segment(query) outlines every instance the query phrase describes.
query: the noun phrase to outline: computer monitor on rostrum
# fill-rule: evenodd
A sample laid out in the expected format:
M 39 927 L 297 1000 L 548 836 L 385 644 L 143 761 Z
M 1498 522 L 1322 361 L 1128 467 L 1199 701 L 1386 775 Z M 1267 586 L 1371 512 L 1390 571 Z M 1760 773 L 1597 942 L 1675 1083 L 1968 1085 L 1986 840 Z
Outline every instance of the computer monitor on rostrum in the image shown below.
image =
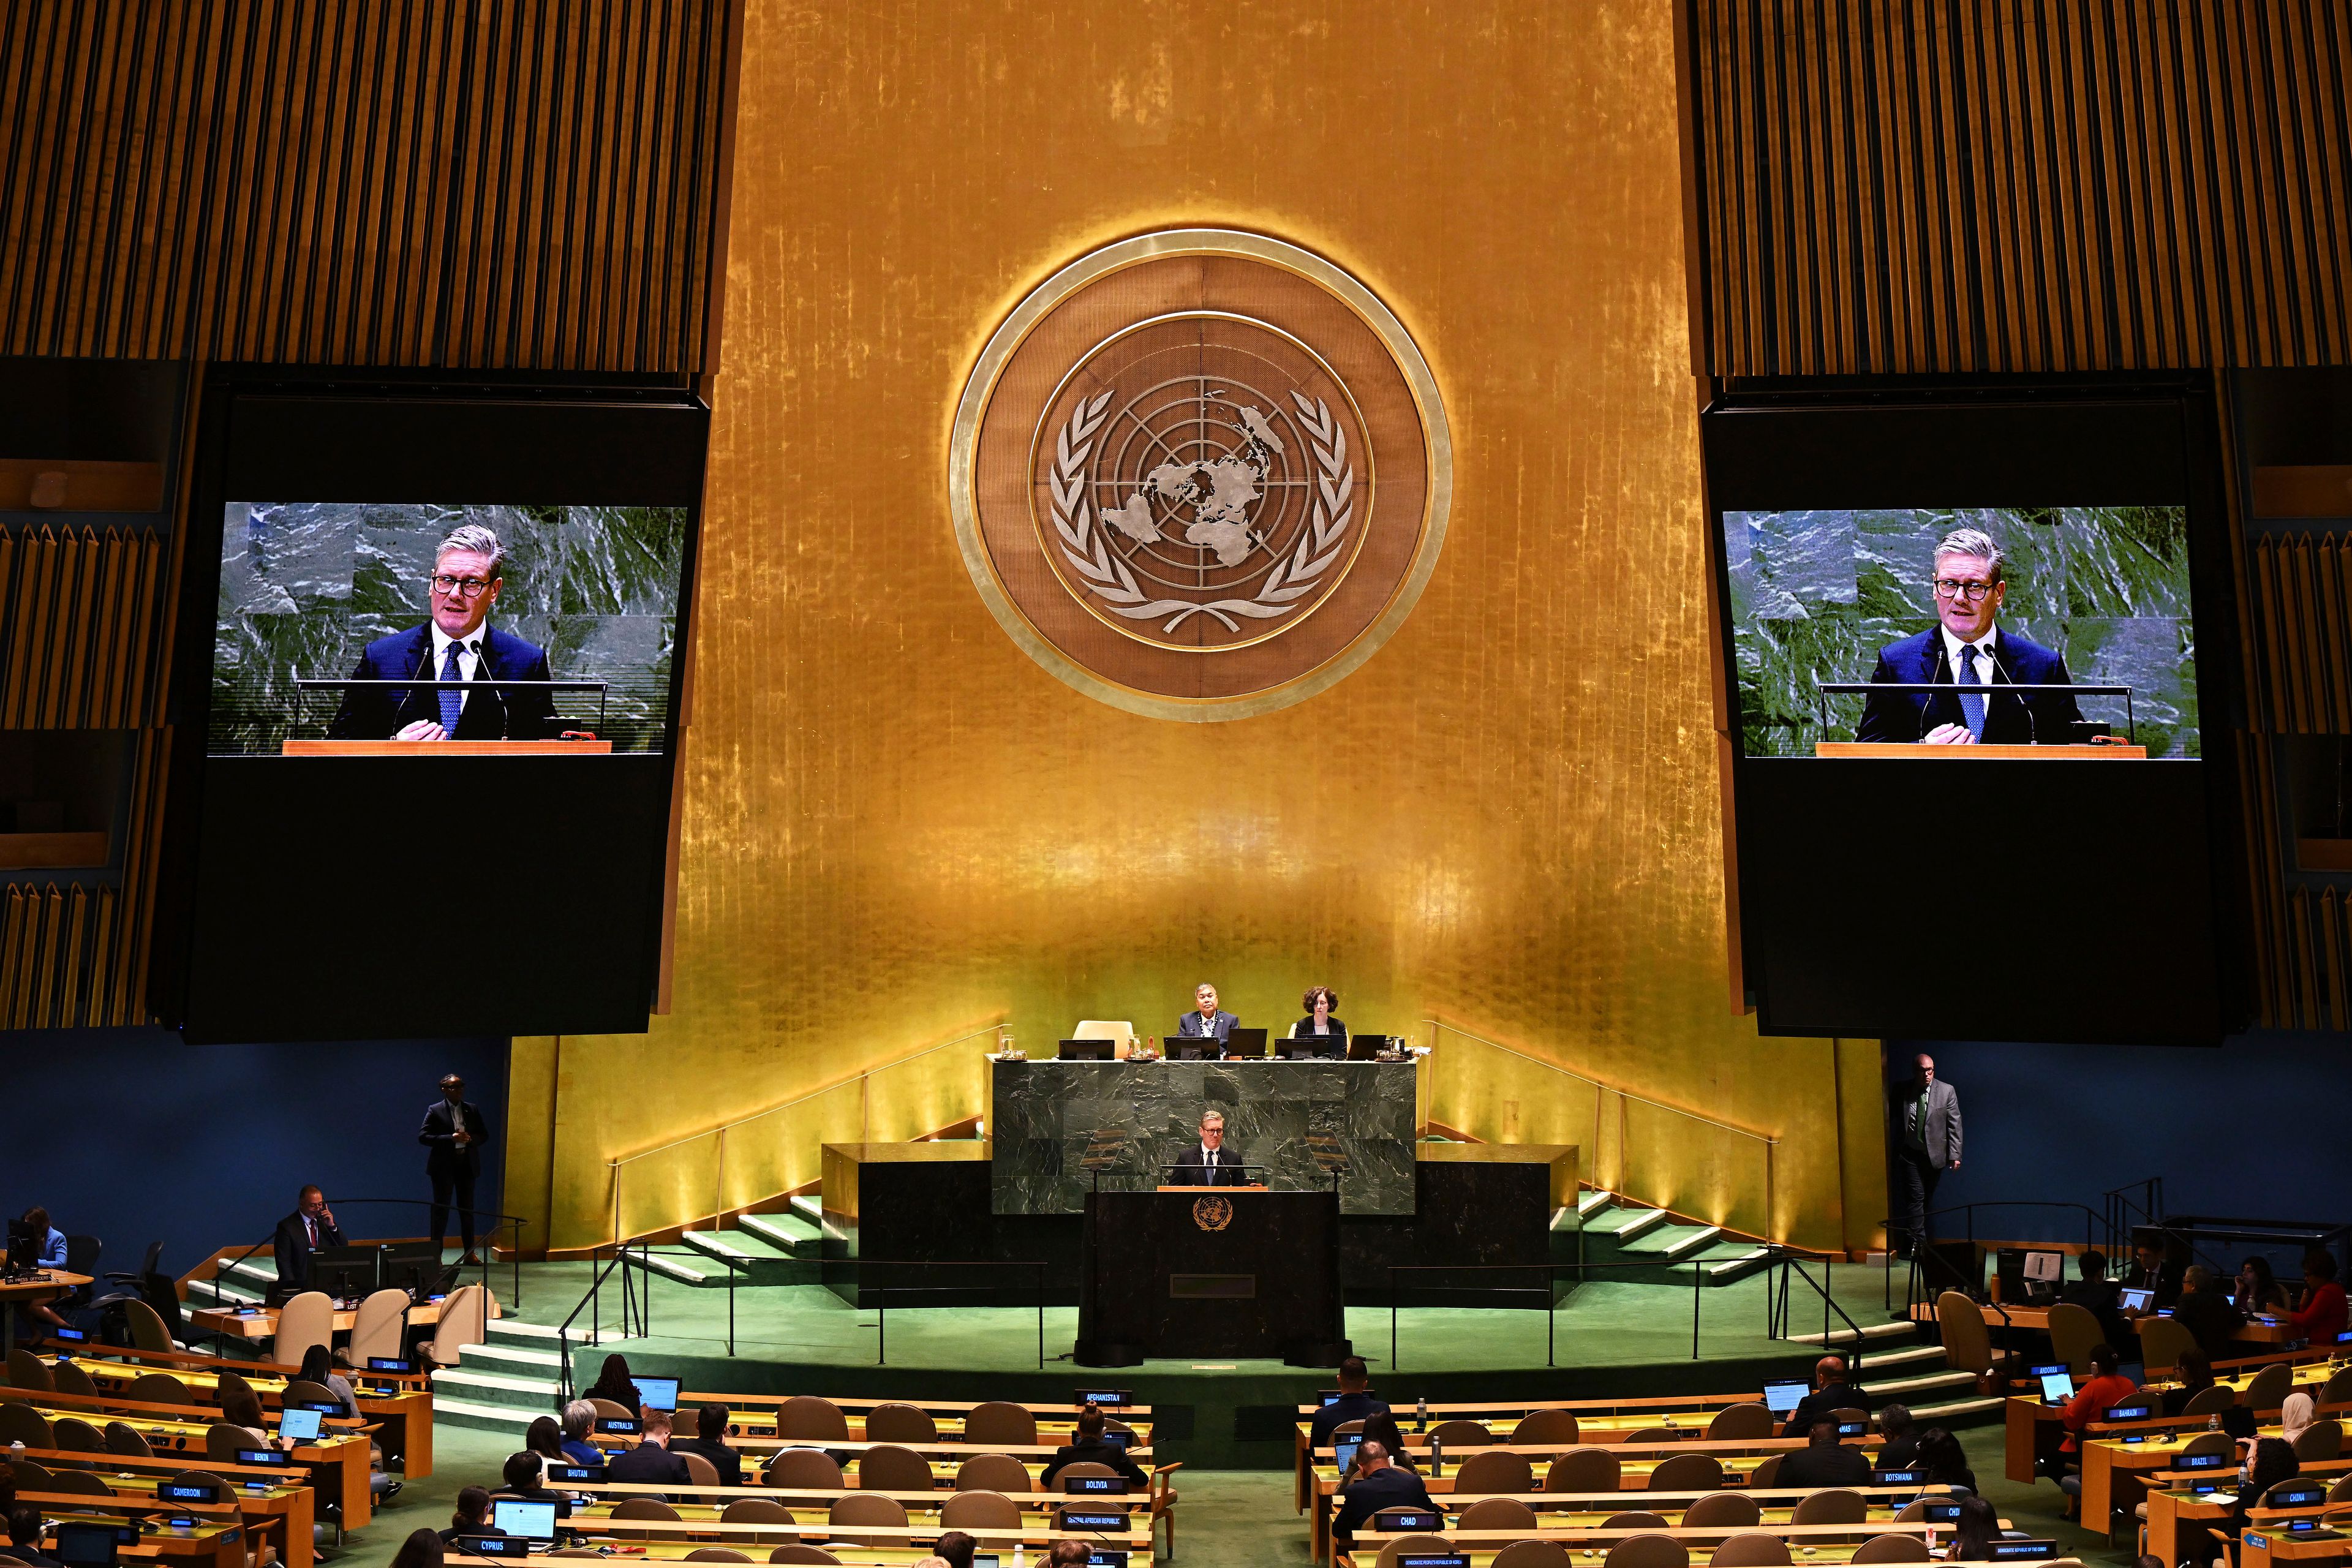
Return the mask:
M 1109 1039 L 1064 1039 L 1058 1044 L 1056 1059 L 1106 1062 L 1115 1058 L 1117 1042 Z
M 1230 1031 L 1225 1043 L 1224 1053 L 1227 1058 L 1265 1058 L 1268 1050 L 1268 1031 L 1264 1028 L 1236 1026 Z

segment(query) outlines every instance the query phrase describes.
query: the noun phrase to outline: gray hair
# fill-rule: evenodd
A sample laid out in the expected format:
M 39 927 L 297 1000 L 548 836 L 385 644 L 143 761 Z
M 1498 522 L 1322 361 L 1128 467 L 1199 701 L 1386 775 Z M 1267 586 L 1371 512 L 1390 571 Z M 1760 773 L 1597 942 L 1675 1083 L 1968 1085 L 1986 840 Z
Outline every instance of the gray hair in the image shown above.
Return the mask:
M 593 1403 L 585 1399 L 574 1399 L 563 1406 L 561 1418 L 562 1429 L 566 1436 L 576 1439 L 584 1439 L 592 1427 L 596 1417 L 596 1411 Z
M 1213 1110 L 1204 1110 L 1200 1120 L 1200 1125 L 1203 1127 L 1213 1121 L 1223 1126 L 1225 1120 L 1222 1113 Z
M 498 578 L 507 555 L 506 548 L 494 531 L 481 524 L 465 523 L 452 530 L 437 546 L 436 552 L 436 567 L 442 556 L 453 552 L 463 552 L 486 556 L 489 562 L 488 575 L 492 581 Z
M 1960 528 L 1948 532 L 1936 547 L 1935 556 L 1957 555 L 1984 561 L 1991 571 L 1993 583 L 2003 581 L 2004 557 L 1998 544 L 1988 533 L 1975 528 Z
M 2192 1264 L 2184 1270 L 2182 1284 L 2188 1289 L 2202 1292 L 2213 1285 L 2216 1277 L 2211 1269 L 2201 1264 Z
M 1894 1436 L 1909 1431 L 1913 1425 L 1913 1417 L 1906 1405 L 1899 1403 L 1891 1403 L 1882 1407 L 1879 1416 L 1879 1424 L 1882 1436 Z

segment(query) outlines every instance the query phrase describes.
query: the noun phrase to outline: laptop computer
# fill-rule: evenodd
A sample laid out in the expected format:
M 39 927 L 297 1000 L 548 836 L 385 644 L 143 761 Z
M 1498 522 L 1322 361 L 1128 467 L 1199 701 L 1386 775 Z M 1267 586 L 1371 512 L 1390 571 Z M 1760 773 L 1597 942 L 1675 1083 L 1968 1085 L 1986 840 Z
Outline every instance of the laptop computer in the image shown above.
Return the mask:
M 2153 1289 L 2143 1288 L 2126 1288 L 2118 1292 L 2118 1306 L 2121 1310 L 2145 1313 L 2152 1305 Z
M 2040 1380 L 2043 1400 L 2050 1404 L 2062 1405 L 2071 1401 L 2075 1391 L 2071 1372 L 2063 1368 L 2042 1373 Z
M 1766 1382 L 1763 1389 L 1765 1404 L 1773 1415 L 1784 1419 L 1791 1415 L 1811 1388 L 1809 1383 L 1798 1380 Z
M 1117 1041 L 1105 1039 L 1066 1039 L 1058 1042 L 1056 1059 L 1107 1062 L 1115 1059 Z
M 297 1406 L 282 1408 L 278 1436 L 289 1441 L 307 1441 L 318 1439 L 321 1432 L 323 1416 L 320 1411 Z
M 1363 1439 L 1360 1433 L 1337 1436 L 1334 1440 L 1335 1460 L 1338 1469 L 1344 1475 L 1352 1469 L 1358 1450 Z
M 632 1380 L 638 1392 L 642 1409 L 677 1410 L 680 1386 L 680 1379 L 634 1375 Z
M 556 1534 L 556 1505 L 553 1501 L 503 1498 L 493 1501 L 491 1524 L 507 1536 L 522 1538 L 535 1542 L 552 1542 Z

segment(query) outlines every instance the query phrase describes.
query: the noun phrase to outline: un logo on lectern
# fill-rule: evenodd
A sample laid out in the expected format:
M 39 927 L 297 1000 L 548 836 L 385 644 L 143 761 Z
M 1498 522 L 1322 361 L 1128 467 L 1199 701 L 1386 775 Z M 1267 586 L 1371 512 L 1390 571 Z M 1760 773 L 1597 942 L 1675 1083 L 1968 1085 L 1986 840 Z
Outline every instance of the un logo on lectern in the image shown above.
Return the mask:
M 1192 1206 L 1192 1216 L 1197 1227 L 1205 1232 L 1218 1232 L 1227 1227 L 1233 1217 L 1233 1205 L 1229 1199 L 1219 1196 L 1203 1196 L 1196 1200 Z
M 1258 235 L 1181 229 L 1128 239 L 1070 263 L 1024 300 L 993 336 L 968 380 L 955 422 L 950 479 L 959 543 L 979 592 L 1003 627 L 1033 658 L 1074 687 L 1133 711 L 1189 720 L 1242 717 L 1286 706 L 1329 686 L 1368 658 L 1410 611 L 1437 558 L 1451 496 L 1450 439 L 1433 377 L 1399 320 L 1361 283 L 1321 257 Z

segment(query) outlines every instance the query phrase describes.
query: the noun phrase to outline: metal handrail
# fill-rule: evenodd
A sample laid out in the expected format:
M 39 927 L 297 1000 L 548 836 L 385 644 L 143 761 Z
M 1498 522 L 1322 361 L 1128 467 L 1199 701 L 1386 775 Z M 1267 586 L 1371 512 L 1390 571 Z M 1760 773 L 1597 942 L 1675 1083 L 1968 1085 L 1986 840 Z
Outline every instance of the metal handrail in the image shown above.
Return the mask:
M 1620 1097 L 1619 1174 L 1622 1184 L 1630 1167 L 1630 1142 L 1622 1108 L 1626 1101 L 1642 1104 L 1762 1143 L 1765 1163 L 1764 1226 L 1769 1233 L 1776 1210 L 1777 1150 L 1781 1141 L 1779 1136 L 1643 1095 L 1537 1057 L 1478 1035 L 1432 1015 L 1423 1020 L 1431 1028 L 1431 1050 L 1435 1051 L 1438 1031 L 1448 1032 L 1596 1089 L 1593 1142 L 1590 1156 L 1597 1162 L 1601 1142 L 1601 1091 Z
M 725 1178 L 727 1134 L 753 1123 L 850 1088 L 867 1084 L 874 1077 L 904 1067 L 930 1055 L 980 1037 L 998 1036 L 1004 1026 L 1001 1019 L 859 1072 L 825 1087 L 709 1128 L 604 1161 L 612 1174 L 614 1234 L 608 1244 L 625 1246 L 619 1235 L 622 1208 L 622 1181 L 625 1168 L 641 1160 L 707 1140 L 714 1140 L 716 1151 L 712 1226 L 719 1229 L 726 1213 Z
M 2081 1210 L 2084 1217 L 2086 1250 L 2093 1245 L 2095 1213 L 2087 1205 L 2060 1200 L 1979 1200 L 1927 1212 L 1922 1217 L 1930 1223 L 1941 1215 L 1962 1212 L 1969 1217 L 1965 1242 L 1975 1247 L 1974 1211 L 1980 1207 L 2046 1207 Z M 1920 1264 L 1923 1252 L 1933 1246 L 1931 1224 L 1927 1226 L 1928 1236 L 1911 1235 L 1904 1318 L 1912 1319 L 1918 1302 L 1924 1299 L 1919 1292 Z M 1883 1300 L 1891 1310 L 1891 1272 L 1889 1268 L 1883 1288 Z M 1881 1223 L 1890 1238 L 1894 1233 L 1893 1216 L 1890 1213 Z M 2008 1315 L 2003 1310 L 2001 1314 L 2006 1327 Z M 1982 1287 L 1979 1280 L 1971 1289 Z
M 1046 1365 L 1045 1318 L 1047 1261 L 1029 1259 L 933 1260 L 843 1258 L 825 1260 L 824 1272 L 846 1267 L 858 1272 L 853 1289 L 860 1299 L 868 1288 L 862 1276 L 866 1267 L 933 1269 L 982 1268 L 1034 1269 L 1038 1370 L 1043 1371 Z M 953 1286 L 893 1286 L 884 1284 L 869 1287 L 877 1293 L 877 1365 L 887 1365 L 887 1325 L 889 1294 L 895 1289 L 901 1294 L 943 1293 L 963 1288 Z
M 625 1247 L 616 1247 L 613 1259 L 604 1262 L 593 1276 L 585 1294 L 558 1327 L 559 1356 L 556 1404 L 558 1414 L 573 1394 L 574 1387 L 569 1348 L 569 1332 L 583 1310 L 592 1310 L 591 1343 L 601 1342 L 601 1289 L 614 1267 L 621 1266 L 626 1252 Z M 624 1335 L 627 1335 L 629 1306 L 625 1269 L 624 1273 Z
M 1863 1369 L 1864 1337 L 1859 1325 L 1834 1301 L 1830 1287 L 1833 1282 L 1833 1258 L 1828 1253 L 1812 1255 L 1822 1264 L 1824 1279 L 1815 1282 L 1794 1249 L 1776 1244 L 1767 1244 L 1772 1256 L 1768 1259 L 1768 1269 L 1777 1262 L 1780 1270 L 1777 1321 L 1773 1317 L 1776 1297 L 1768 1283 L 1766 1300 L 1768 1315 L 1767 1338 L 1778 1339 L 1792 1320 L 1788 1300 L 1789 1277 L 1791 1269 L 1821 1296 L 1823 1303 L 1822 1350 L 1829 1351 L 1830 1318 L 1832 1311 L 1852 1335 L 1852 1352 L 1845 1358 L 1849 1372 L 1858 1374 Z

